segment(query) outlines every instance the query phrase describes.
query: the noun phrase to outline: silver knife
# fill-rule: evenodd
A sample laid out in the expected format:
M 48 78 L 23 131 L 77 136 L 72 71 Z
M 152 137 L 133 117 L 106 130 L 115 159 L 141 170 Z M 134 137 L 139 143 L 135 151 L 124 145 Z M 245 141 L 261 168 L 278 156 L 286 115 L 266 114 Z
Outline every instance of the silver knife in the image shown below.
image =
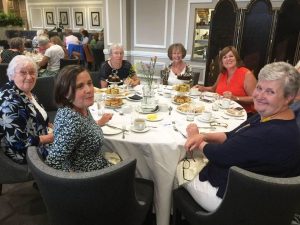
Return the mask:
M 120 127 L 115 126 L 108 124 L 104 124 L 107 126 L 111 128 L 118 129 L 124 131 L 122 130 L 129 132 L 129 130 L 120 128 Z

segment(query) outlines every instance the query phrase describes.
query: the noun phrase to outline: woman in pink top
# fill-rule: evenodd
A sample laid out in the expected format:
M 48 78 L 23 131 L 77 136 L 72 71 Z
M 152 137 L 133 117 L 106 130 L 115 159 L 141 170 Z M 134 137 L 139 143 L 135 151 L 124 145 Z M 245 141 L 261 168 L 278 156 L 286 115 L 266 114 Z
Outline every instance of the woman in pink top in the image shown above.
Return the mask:
M 231 99 L 239 103 L 244 107 L 248 114 L 251 114 L 255 112 L 253 105 L 252 93 L 254 90 L 257 82 L 255 77 L 251 71 L 246 68 L 242 66 L 243 63 L 236 49 L 232 46 L 228 46 L 221 51 L 219 55 L 219 63 L 220 73 L 214 85 L 207 87 L 196 85 L 200 91 L 206 91 L 215 92 L 221 95 L 225 92 L 228 91 L 232 92 Z

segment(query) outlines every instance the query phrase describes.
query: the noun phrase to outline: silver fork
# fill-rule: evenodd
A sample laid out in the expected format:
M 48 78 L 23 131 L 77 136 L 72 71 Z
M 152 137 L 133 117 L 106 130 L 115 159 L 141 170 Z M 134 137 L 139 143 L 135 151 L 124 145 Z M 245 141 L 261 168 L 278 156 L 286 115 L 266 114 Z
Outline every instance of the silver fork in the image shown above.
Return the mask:
M 168 107 L 169 113 L 170 116 L 173 109 L 172 106 L 170 106 Z
M 125 139 L 125 137 L 126 125 L 122 125 L 122 139 Z
M 174 131 L 178 132 L 179 133 L 185 138 L 186 138 L 188 137 L 179 130 L 178 129 L 176 126 L 175 121 L 172 121 Z

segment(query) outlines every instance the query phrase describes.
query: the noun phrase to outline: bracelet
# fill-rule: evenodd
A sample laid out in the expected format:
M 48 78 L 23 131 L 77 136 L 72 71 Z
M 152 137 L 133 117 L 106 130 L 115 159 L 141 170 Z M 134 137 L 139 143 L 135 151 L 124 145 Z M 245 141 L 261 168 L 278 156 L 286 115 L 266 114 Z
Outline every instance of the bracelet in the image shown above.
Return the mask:
M 236 97 L 236 101 L 240 101 L 240 98 L 238 97 Z

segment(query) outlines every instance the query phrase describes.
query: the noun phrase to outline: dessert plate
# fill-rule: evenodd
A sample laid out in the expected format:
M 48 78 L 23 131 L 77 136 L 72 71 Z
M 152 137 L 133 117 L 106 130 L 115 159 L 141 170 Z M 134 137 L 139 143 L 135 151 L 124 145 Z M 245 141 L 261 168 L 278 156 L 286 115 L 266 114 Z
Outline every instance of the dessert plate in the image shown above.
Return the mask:
M 149 114 L 146 116 L 146 120 L 151 122 L 155 122 L 160 121 L 163 119 L 163 116 L 158 114 Z
M 113 128 L 107 126 L 103 126 L 102 129 L 104 135 L 114 135 L 119 134 L 123 131 L 121 129 Z

